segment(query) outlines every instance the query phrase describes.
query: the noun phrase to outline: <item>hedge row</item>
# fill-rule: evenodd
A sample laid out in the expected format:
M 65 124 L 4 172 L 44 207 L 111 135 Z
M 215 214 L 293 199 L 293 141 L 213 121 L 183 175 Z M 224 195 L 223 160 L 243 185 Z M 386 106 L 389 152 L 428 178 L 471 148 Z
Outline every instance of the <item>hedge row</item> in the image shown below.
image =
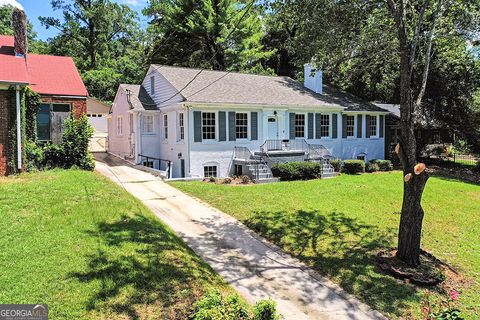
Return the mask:
M 342 172 L 348 174 L 355 174 L 364 173 L 365 171 L 365 162 L 361 160 L 344 160 L 342 168 Z
M 274 176 L 280 178 L 281 182 L 282 181 L 307 180 L 314 179 L 321 177 L 322 167 L 320 163 L 312 162 L 292 162 L 288 163 L 274 164 L 271 169 Z

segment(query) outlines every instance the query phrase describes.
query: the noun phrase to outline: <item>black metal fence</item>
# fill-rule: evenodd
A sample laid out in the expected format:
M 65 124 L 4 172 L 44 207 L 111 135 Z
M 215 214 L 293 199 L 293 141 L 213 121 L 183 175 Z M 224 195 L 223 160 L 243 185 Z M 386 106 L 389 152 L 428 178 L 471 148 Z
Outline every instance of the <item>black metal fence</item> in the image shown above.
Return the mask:
M 433 155 L 422 159 L 425 163 L 431 164 L 448 167 L 461 167 L 472 168 L 476 167 L 479 161 L 480 161 L 480 157 L 474 155 L 468 154 L 460 154 L 454 153 L 447 155 Z

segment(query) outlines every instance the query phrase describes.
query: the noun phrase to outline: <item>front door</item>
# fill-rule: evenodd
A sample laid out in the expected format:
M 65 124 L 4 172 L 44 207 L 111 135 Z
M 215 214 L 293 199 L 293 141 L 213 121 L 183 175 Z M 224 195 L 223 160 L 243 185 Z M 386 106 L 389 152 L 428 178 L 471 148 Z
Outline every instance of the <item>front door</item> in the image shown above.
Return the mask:
M 268 140 L 274 140 L 278 139 L 278 122 L 277 117 L 268 117 Z

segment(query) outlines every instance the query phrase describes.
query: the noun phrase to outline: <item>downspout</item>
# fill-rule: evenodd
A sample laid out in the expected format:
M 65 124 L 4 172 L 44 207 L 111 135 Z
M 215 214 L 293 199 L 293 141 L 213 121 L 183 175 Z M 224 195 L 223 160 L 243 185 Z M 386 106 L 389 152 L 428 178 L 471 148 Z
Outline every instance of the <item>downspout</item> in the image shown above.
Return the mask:
M 22 138 L 21 133 L 22 135 L 21 124 L 21 111 L 20 90 L 20 86 L 18 85 L 17 84 L 15 88 L 16 92 L 16 111 L 17 133 L 17 167 L 20 173 L 22 170 Z

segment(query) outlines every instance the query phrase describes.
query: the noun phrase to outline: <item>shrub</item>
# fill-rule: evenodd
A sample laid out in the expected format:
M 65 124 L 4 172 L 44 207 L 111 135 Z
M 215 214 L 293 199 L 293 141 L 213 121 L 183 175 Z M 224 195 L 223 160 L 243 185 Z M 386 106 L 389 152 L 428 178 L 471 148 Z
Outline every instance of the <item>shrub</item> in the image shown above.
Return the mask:
M 223 181 L 224 184 L 231 184 L 232 183 L 232 179 L 227 177 L 227 179 L 226 177 Z
M 375 172 L 380 171 L 380 169 L 379 164 L 373 162 L 369 162 L 366 166 L 366 172 L 372 173 Z
M 276 307 L 276 302 L 271 299 L 265 299 L 267 300 L 262 300 L 256 303 L 254 307 L 253 308 L 253 319 L 256 320 L 276 320 L 280 319 L 280 317 L 277 312 Z
M 215 177 L 211 176 L 209 177 L 209 181 L 215 183 L 217 180 Z
M 379 168 L 379 171 L 392 171 L 393 169 L 393 165 L 391 161 L 389 160 L 382 160 L 374 159 L 369 162 L 369 164 L 377 164 Z
M 342 163 L 341 160 L 337 159 L 333 160 L 330 160 L 330 164 L 334 167 L 335 172 L 340 172 L 341 170 Z
M 226 319 L 259 320 L 277 320 L 281 317 L 277 314 L 275 302 L 271 299 L 259 301 L 251 310 L 247 304 L 241 300 L 238 294 L 233 294 L 225 297 L 217 290 L 211 290 L 200 299 L 194 306 L 194 310 L 189 318 L 192 320 L 222 320 Z
M 43 153 L 44 155 L 43 160 L 42 167 L 49 169 L 57 167 L 66 168 L 67 168 L 64 163 L 64 150 L 62 146 L 62 145 L 53 144 L 49 143 L 50 144 L 46 144 L 43 148 Z
M 272 166 L 272 172 L 274 176 L 280 178 L 280 180 L 285 181 L 304 180 L 315 179 L 321 177 L 322 168 L 321 164 L 313 162 L 292 162 L 288 163 L 276 164 Z
M 43 168 L 44 154 L 44 152 L 42 148 L 35 143 L 33 142 L 26 142 L 25 145 L 25 155 L 26 157 L 25 162 L 26 170 L 29 171 L 39 170 Z
M 480 172 L 480 160 L 478 160 L 476 165 L 474 169 L 475 171 Z
M 245 175 L 243 175 L 242 177 L 241 175 L 241 180 L 243 184 L 248 184 L 251 180 L 249 176 Z
M 88 122 L 86 115 L 84 115 L 77 119 L 71 116 L 65 121 L 65 129 L 63 134 L 62 145 L 64 152 L 64 166 L 68 168 L 75 166 L 85 170 L 94 170 L 94 161 L 88 150 L 90 140 L 93 135 L 93 129 Z
M 344 173 L 351 174 L 355 174 L 364 173 L 365 171 L 365 162 L 361 160 L 347 160 L 343 162 L 342 171 Z
M 195 305 L 193 314 L 189 318 L 193 320 L 240 319 L 249 319 L 249 314 L 247 305 L 241 301 L 240 297 L 236 293 L 225 298 L 218 290 L 212 290 L 202 297 Z

